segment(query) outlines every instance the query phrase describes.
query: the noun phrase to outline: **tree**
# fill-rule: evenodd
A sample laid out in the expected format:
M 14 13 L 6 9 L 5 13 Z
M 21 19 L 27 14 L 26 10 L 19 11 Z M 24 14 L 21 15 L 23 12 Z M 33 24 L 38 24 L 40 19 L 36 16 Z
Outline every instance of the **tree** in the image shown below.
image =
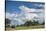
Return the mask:
M 6 26 L 10 26 L 11 20 L 7 18 L 5 18 L 5 24 Z
M 45 25 L 45 21 L 44 23 L 43 21 L 41 25 Z
M 15 25 L 10 26 L 13 28 L 16 28 Z
M 32 23 L 31 21 L 27 21 L 24 25 L 30 26 Z
M 32 25 L 39 25 L 39 22 L 34 20 L 32 23 Z

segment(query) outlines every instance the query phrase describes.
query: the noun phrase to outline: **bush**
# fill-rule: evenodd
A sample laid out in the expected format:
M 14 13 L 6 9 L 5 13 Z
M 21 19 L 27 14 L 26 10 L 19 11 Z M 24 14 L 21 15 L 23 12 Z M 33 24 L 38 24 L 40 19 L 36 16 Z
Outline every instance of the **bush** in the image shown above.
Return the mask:
M 14 24 L 13 26 L 10 27 L 15 28 Z

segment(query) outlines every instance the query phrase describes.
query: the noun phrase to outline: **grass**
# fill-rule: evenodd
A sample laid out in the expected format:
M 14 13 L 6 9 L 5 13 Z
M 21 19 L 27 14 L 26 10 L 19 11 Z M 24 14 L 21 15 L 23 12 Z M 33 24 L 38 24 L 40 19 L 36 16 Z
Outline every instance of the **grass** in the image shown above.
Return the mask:
M 39 25 L 35 26 L 26 26 L 16 27 L 16 30 L 20 30 L 29 29 L 35 29 L 44 28 L 46 26 L 42 25 L 37 26 Z
M 15 28 L 14 29 L 10 27 L 6 27 L 6 31 L 9 31 L 20 30 L 32 29 L 36 29 L 45 28 L 45 26 L 43 25 L 39 25 L 35 26 L 19 26 Z

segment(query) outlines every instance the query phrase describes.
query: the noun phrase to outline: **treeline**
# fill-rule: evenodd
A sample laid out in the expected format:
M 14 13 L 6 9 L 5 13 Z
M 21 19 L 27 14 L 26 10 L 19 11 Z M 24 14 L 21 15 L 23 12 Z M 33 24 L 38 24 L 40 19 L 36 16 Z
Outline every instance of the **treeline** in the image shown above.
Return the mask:
M 16 26 L 32 26 L 43 25 L 46 23 L 44 21 L 41 25 L 38 21 L 32 21 L 34 22 L 30 21 L 28 21 L 24 24 L 18 25 Z
M 18 26 L 32 26 L 39 25 L 44 25 L 45 23 L 46 22 L 42 22 L 42 24 L 41 24 L 37 21 L 32 21 L 34 22 L 30 21 L 26 21 L 25 24 L 17 25 Z M 5 17 L 5 26 L 9 27 L 11 23 L 11 20 L 7 18 L 7 20 Z M 16 26 L 14 25 L 12 25 L 12 28 Z

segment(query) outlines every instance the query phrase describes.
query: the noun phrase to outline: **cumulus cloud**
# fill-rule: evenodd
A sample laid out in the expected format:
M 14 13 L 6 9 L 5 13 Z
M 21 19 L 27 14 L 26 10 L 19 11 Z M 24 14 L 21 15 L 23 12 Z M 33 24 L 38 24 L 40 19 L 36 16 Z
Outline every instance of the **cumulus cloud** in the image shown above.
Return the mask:
M 7 12 L 6 14 L 6 18 L 13 19 L 11 18 L 15 15 Z
M 37 14 L 33 14 L 29 12 L 35 12 L 36 10 L 35 9 L 31 9 L 27 7 L 23 6 L 18 7 L 24 12 L 26 17 L 25 16 L 26 20 L 30 21 L 28 20 L 31 20 L 34 16 L 38 17 L 38 15 Z
M 43 12 L 45 10 L 43 9 L 31 9 L 25 6 L 19 6 L 20 9 L 25 12 Z
M 36 6 L 40 7 L 44 7 L 44 4 L 33 4 Z
M 23 24 L 27 21 L 31 21 L 29 20 L 33 19 L 34 16 L 38 16 L 35 14 L 28 14 L 30 13 L 26 14 L 28 13 L 24 14 L 24 16 L 21 14 L 22 15 L 13 13 L 12 14 L 10 13 L 6 13 L 6 18 L 9 18 L 11 20 L 11 24 L 14 25 L 18 24 L 19 25 Z
M 44 18 L 44 9 L 32 9 L 25 6 L 20 6 L 19 8 L 23 11 L 24 11 L 26 16 L 25 18 L 26 18 L 26 20 L 28 20 L 28 21 L 32 20 L 34 17 L 40 18 L 41 21 L 45 20 L 43 18 Z M 41 4 L 40 6 L 42 6 Z M 38 12 L 39 14 L 37 14 Z M 35 12 L 35 13 L 34 12 Z M 43 20 L 42 20 L 43 19 Z
M 19 6 L 20 9 L 25 12 L 34 12 L 35 10 L 36 9 L 31 9 L 27 7 L 23 6 Z
M 22 20 L 24 20 L 24 16 L 22 14 L 12 13 L 7 12 L 6 14 L 6 18 L 10 19 L 11 21 L 12 26 L 13 25 L 18 25 L 16 24 L 20 25 L 26 23 Z
M 38 17 L 42 18 L 43 18 L 43 15 L 44 14 L 37 15 L 39 14 L 33 13 L 29 13 L 32 12 L 43 12 L 45 10 L 41 9 L 31 9 L 25 6 L 19 6 L 19 8 L 21 11 L 21 13 L 19 14 L 15 13 L 11 13 L 7 12 L 6 14 L 6 18 L 8 18 L 12 20 L 11 24 L 14 25 L 12 24 L 16 25 L 14 24 L 18 25 L 16 24 L 20 25 L 23 24 L 27 21 L 33 21 L 31 20 L 35 18 L 34 17 L 40 18 Z M 42 16 L 42 17 L 41 17 L 41 16 Z

